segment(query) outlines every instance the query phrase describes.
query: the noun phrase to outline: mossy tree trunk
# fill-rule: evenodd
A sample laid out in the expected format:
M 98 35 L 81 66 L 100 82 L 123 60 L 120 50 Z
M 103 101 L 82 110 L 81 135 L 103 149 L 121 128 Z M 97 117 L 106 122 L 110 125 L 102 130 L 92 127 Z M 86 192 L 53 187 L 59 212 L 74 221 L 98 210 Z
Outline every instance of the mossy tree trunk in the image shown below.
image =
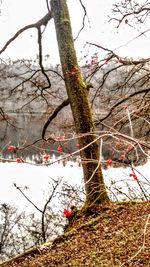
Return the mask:
M 97 141 L 94 142 L 96 136 L 94 124 L 91 110 L 88 98 L 88 92 L 87 87 L 82 77 L 80 69 L 78 65 L 74 45 L 70 20 L 68 9 L 66 2 L 66 0 L 51 0 L 51 8 L 56 30 L 56 33 L 59 50 L 60 58 L 67 92 L 75 124 L 76 132 L 79 136 L 84 136 L 79 138 L 79 143 L 81 148 L 86 146 L 88 147 L 84 149 L 80 152 L 81 159 L 84 161 L 83 167 L 84 179 L 86 195 L 86 202 L 88 206 L 94 203 L 102 203 L 109 200 L 106 190 L 103 177 L 101 165 L 98 168 L 99 156 L 99 145 Z M 93 143 L 89 146 L 86 145 Z

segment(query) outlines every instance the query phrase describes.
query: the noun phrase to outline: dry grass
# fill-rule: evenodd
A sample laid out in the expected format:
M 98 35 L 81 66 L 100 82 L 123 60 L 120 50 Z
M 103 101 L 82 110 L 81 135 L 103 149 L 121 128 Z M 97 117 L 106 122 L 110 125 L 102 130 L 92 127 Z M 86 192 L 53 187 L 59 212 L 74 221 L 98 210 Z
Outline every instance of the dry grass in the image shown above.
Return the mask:
M 79 211 L 77 215 L 73 219 L 66 229 L 64 235 L 55 240 L 51 248 L 43 249 L 36 249 L 25 255 L 20 256 L 6 263 L 0 265 L 4 267 L 51 267 L 58 266 L 69 267 L 67 266 L 78 267 L 82 266 L 97 267 L 150 267 L 150 202 L 134 203 L 129 202 L 127 203 L 113 203 L 97 206 L 90 208 L 85 211 Z

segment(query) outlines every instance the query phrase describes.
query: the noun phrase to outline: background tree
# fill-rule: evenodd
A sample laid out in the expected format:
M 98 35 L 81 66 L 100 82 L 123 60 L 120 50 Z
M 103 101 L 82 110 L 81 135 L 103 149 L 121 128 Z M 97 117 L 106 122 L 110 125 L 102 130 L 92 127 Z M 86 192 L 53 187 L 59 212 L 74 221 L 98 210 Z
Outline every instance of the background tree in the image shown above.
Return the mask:
M 0 261 L 3 261 L 14 256 L 14 255 L 23 253 L 33 247 L 40 247 L 47 242 L 51 242 L 58 236 L 63 233 L 64 227 L 68 226 L 68 219 L 64 216 L 63 212 L 64 207 L 69 210 L 71 206 L 79 207 L 84 203 L 85 195 L 82 187 L 73 187 L 64 182 L 59 180 L 58 182 L 53 182 L 53 186 L 51 183 L 51 190 L 49 193 L 47 198 L 45 198 L 44 204 L 42 208 L 31 200 L 28 196 L 27 192 L 24 191 L 28 189 L 27 187 L 23 188 L 14 185 L 16 189 L 20 192 L 30 205 L 30 209 L 27 211 L 21 212 L 15 207 L 4 203 L 0 205 Z M 58 188 L 62 183 L 62 189 Z
M 32 229 L 30 229 L 30 230 L 35 238 L 36 236 L 37 241 L 36 241 L 38 244 L 43 243 L 45 243 L 47 239 L 50 234 L 49 226 L 51 221 L 50 219 L 53 218 L 54 220 L 55 216 L 53 210 L 49 204 L 53 201 L 55 197 L 56 191 L 60 183 L 60 181 L 59 179 L 56 181 L 53 180 L 51 184 L 51 191 L 49 194 L 49 195 L 42 208 L 37 206 L 35 203 L 33 203 L 23 191 L 20 187 L 15 184 L 14 185 L 15 188 L 20 191 L 24 198 L 41 214 L 41 219 L 39 219 L 38 228 L 37 225 L 36 220 L 32 220 L 35 222 L 32 225 Z M 29 227 L 28 228 L 29 230 Z
M 20 235 L 21 232 L 19 231 L 18 226 L 21 225 L 22 222 L 24 218 L 24 213 L 20 213 L 20 215 L 18 211 L 16 208 L 4 203 L 0 205 L 0 259 L 3 260 L 10 257 L 15 254 L 20 252 L 24 246 L 25 247 L 27 246 L 24 244 L 28 242 L 22 242 L 24 240 L 21 238 L 23 238 L 22 234 Z M 26 236 L 26 241 L 27 241 L 27 237 Z M 15 230 L 18 229 L 18 231 Z

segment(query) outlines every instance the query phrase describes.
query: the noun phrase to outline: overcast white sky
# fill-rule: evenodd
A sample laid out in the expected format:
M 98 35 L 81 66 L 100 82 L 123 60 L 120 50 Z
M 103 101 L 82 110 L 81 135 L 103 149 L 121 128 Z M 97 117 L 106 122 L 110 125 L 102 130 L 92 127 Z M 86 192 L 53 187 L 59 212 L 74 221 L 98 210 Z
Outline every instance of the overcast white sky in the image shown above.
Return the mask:
M 110 49 L 114 49 L 124 44 L 136 36 L 138 32 L 127 25 L 123 23 L 117 33 L 114 22 L 108 22 L 108 17 L 111 13 L 112 4 L 116 1 L 112 0 L 83 0 L 84 5 L 85 4 L 90 21 L 90 26 L 86 19 L 86 30 L 83 31 L 79 39 L 76 43 L 77 52 L 80 58 L 80 51 L 83 50 L 83 46 L 86 41 L 94 42 Z M 1 5 L 0 28 L 0 49 L 4 45 L 6 41 L 14 35 L 16 31 L 28 24 L 36 22 L 46 14 L 46 1 L 40 0 L 3 0 Z M 2 54 L 3 58 L 7 57 L 13 58 L 35 58 L 37 53 L 36 30 L 30 30 L 20 36 L 17 40 L 12 43 L 5 53 Z M 130 44 L 115 51 L 121 56 L 149 57 L 149 52 L 150 40 L 144 37 L 143 39 L 139 39 L 130 43 Z M 53 22 L 51 20 L 45 32 L 43 46 L 44 50 L 44 54 L 50 54 L 51 62 L 55 64 L 58 60 L 58 53 Z M 68 0 L 68 2 L 71 18 L 74 36 L 75 37 L 82 24 L 83 11 L 78 0 Z M 99 50 L 99 57 L 103 57 L 103 52 Z M 84 52 L 86 55 L 86 48 L 84 48 Z M 91 53 L 96 51 L 91 49 Z

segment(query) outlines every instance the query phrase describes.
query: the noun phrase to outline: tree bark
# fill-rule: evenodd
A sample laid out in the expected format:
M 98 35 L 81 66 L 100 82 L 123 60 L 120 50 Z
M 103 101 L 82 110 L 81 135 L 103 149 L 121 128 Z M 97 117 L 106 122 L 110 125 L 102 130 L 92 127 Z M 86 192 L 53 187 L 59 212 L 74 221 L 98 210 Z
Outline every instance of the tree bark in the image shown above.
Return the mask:
M 103 177 L 102 168 L 99 164 L 99 144 L 96 140 L 96 133 L 92 113 L 89 102 L 87 86 L 84 81 L 82 77 L 80 69 L 78 64 L 75 50 L 68 8 L 67 5 L 66 0 L 51 0 L 51 8 L 52 14 L 54 21 L 55 26 L 60 58 L 64 77 L 65 84 L 72 112 L 76 130 L 76 132 L 79 137 L 79 143 L 81 148 L 86 147 L 80 153 L 81 158 L 82 162 L 86 195 L 86 204 L 90 205 L 94 203 L 102 203 L 109 200 L 106 190 Z

